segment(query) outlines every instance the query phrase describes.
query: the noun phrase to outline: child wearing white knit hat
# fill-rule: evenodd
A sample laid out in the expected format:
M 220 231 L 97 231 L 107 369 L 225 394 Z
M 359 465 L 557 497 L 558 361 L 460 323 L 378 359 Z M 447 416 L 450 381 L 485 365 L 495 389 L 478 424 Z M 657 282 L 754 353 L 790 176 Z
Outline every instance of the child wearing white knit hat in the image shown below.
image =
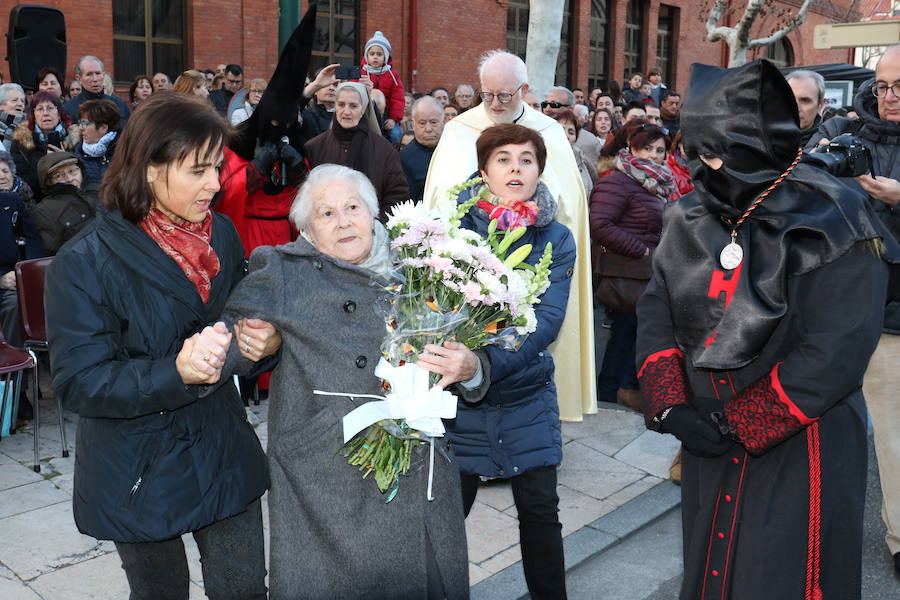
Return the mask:
M 392 68 L 392 48 L 390 42 L 381 31 L 377 31 L 367 42 L 364 49 L 364 58 L 361 63 L 363 68 L 369 76 L 375 89 L 379 89 L 385 96 L 387 103 L 384 126 L 389 138 L 392 142 L 397 143 L 400 139 L 402 132 L 398 124 L 403 118 L 403 113 L 405 105 L 404 87 L 399 75 Z

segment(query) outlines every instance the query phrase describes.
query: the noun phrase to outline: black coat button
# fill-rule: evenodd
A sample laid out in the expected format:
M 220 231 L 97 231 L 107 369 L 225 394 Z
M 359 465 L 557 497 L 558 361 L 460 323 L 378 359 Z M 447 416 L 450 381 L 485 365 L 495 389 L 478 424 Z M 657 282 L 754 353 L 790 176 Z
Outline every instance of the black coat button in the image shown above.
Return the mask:
M 318 270 L 321 270 L 323 266 L 321 260 L 317 259 L 316 258 L 313 262 L 313 266 Z
M 361 369 L 366 367 L 367 363 L 367 359 L 365 356 L 361 355 L 356 358 L 356 366 Z
M 352 313 L 355 312 L 356 308 L 356 304 L 355 302 L 351 300 L 352 301 L 348 301 L 343 304 L 343 310 L 348 313 Z

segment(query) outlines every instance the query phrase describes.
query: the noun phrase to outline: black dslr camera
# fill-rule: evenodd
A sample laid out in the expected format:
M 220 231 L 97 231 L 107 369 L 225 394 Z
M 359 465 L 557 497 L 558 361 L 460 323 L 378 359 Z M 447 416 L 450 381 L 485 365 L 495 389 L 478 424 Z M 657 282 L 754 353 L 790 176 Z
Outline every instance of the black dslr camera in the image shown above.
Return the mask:
M 859 138 L 850 133 L 845 133 L 835 137 L 828 145 L 818 147 L 811 153 L 805 154 L 802 161 L 821 168 L 836 177 L 853 177 L 871 172 L 872 168 L 872 161 L 870 153 Z

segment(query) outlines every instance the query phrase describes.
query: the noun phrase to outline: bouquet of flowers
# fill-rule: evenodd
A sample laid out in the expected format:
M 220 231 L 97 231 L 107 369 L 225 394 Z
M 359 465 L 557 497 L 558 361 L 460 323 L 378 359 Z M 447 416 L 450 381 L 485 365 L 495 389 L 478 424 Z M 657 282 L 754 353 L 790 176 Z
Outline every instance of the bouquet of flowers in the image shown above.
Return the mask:
M 553 247 L 548 243 L 535 266 L 522 262 L 532 253 L 532 247 L 525 243 L 509 253 L 511 246 L 525 234 L 525 226 L 506 231 L 497 229 L 497 220 L 491 221 L 487 238 L 459 226 L 462 218 L 489 190 L 483 185 L 480 194 L 457 206 L 455 200 L 461 191 L 481 183 L 478 177 L 454 187 L 449 193 L 454 202 L 432 210 L 411 201 L 394 207 L 388 223 L 395 275 L 378 308 L 385 320 L 387 334 L 382 346 L 383 355 L 375 374 L 384 380 L 390 417 L 349 428 L 345 419 L 345 457 L 363 472 L 363 478 L 372 473 L 382 494 L 391 488 L 388 503 L 397 492 L 400 476 L 409 470 L 412 448 L 418 443 L 444 435 L 442 418 L 455 418 L 456 397 L 434 386 L 438 377 L 414 365 L 426 344 L 439 344 L 452 339 L 472 349 L 493 343 L 510 350 L 518 349 L 525 337 L 536 328 L 534 306 L 548 286 Z M 372 420 L 379 415 L 367 410 Z M 376 403 L 357 408 L 354 413 Z

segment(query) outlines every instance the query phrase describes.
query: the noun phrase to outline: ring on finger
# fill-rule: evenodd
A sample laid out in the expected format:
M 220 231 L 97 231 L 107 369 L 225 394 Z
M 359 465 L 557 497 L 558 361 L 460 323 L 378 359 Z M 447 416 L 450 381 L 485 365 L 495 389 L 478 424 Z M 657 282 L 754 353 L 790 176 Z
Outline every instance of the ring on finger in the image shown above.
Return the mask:
M 210 353 L 207 353 L 202 356 L 202 360 L 207 363 L 209 363 L 211 359 L 211 357 Z
M 244 351 L 247 352 L 251 352 L 251 347 L 249 344 L 245 344 L 244 347 Z

